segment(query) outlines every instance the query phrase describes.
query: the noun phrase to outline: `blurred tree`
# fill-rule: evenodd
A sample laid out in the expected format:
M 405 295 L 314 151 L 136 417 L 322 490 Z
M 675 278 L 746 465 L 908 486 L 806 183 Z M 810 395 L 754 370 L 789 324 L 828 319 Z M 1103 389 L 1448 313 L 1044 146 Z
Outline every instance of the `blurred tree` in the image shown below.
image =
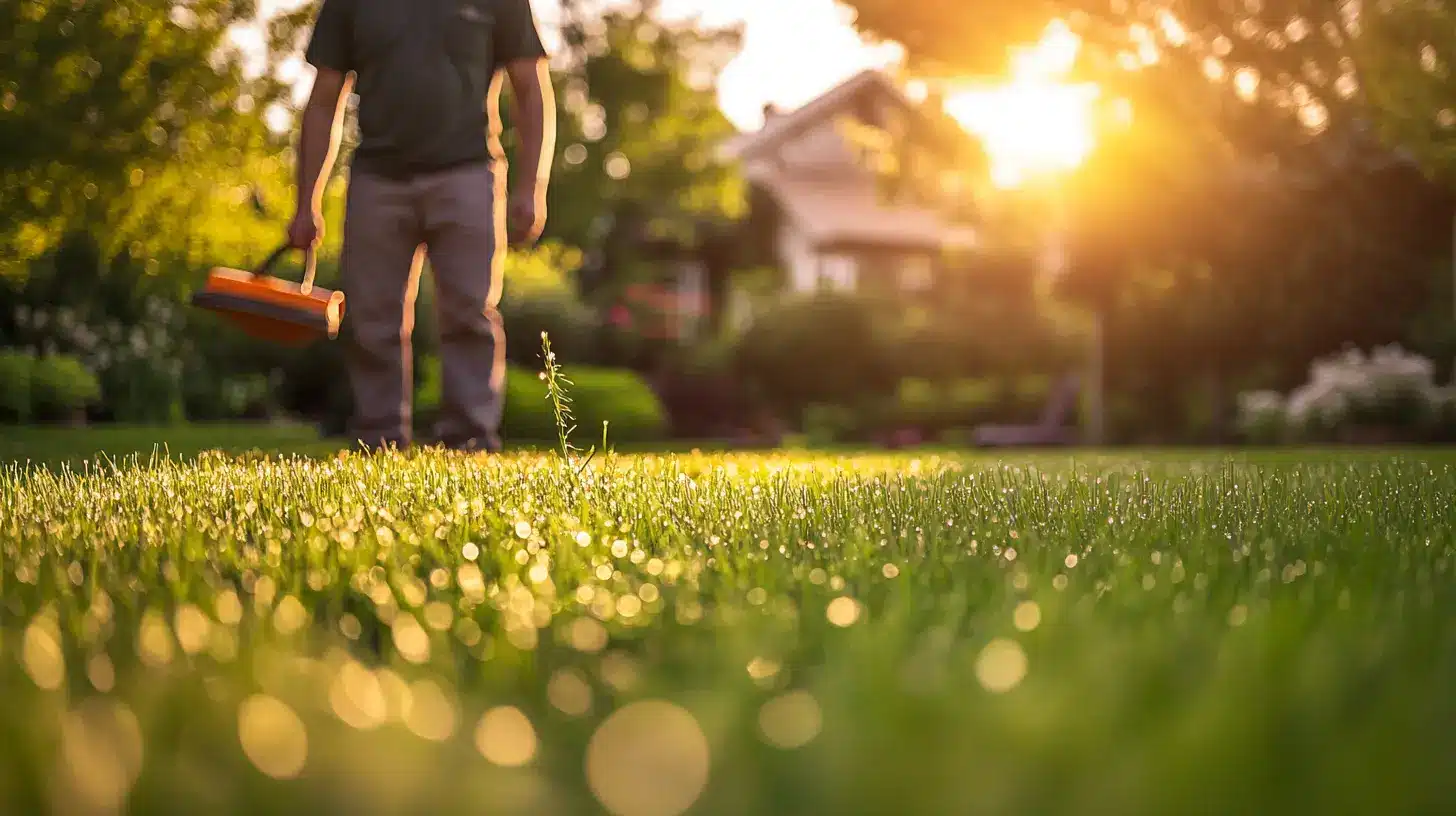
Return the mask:
M 1150 3 L 1121 0 L 913 0 L 845 0 L 857 13 L 857 26 L 871 36 L 901 42 L 917 72 L 954 77 L 1002 72 L 1007 44 L 1035 42 L 1052 19 L 1064 19 L 1085 45 L 1076 73 L 1120 93 L 1142 81 L 1141 67 L 1180 61 L 1215 82 L 1226 84 L 1240 97 L 1278 107 L 1316 131 L 1355 117 L 1375 125 L 1388 145 L 1408 151 L 1430 172 L 1451 181 L 1456 167 L 1456 108 L 1453 104 L 1453 65 L 1456 61 L 1456 11 L 1449 3 L 1408 0 L 1374 3 L 1351 0 L 1182 0 L 1176 3 Z M 1166 86 L 1161 101 L 1197 113 L 1203 102 L 1189 85 Z
M 1289 377 L 1312 357 L 1345 343 L 1399 341 L 1433 290 L 1432 259 L 1442 257 L 1452 203 L 1397 154 L 1367 138 L 1366 120 L 1433 170 L 1441 171 L 1450 140 L 1440 126 L 1456 124 L 1442 96 L 1449 48 L 1455 40 L 1443 4 L 1193 0 L 1172 4 L 1087 0 L 1031 0 L 1008 5 L 987 0 L 849 0 L 863 32 L 905 44 L 911 65 L 919 74 L 952 78 L 1003 73 L 1008 46 L 1037 41 L 1053 19 L 1063 20 L 1082 42 L 1067 79 L 1096 82 L 1106 103 L 1093 156 L 1056 189 L 1057 202 L 1071 214 L 1063 236 L 1069 265 L 1059 290 L 1102 317 L 1110 380 L 1138 403 L 1143 421 L 1178 423 L 1191 390 L 1202 390 L 1216 417 L 1231 400 L 1233 387 Z
M 24 274 L 28 262 L 53 250 L 64 233 L 82 227 L 91 232 L 105 258 L 126 251 L 138 258 L 177 245 L 181 221 L 203 198 L 216 193 L 217 169 L 238 169 L 261 150 L 277 146 L 262 117 L 285 91 L 269 72 L 248 72 L 247 55 L 227 36 L 234 26 L 255 19 L 252 0 L 191 0 L 187 1 L 125 0 L 103 3 L 65 3 L 13 0 L 0 6 L 0 169 L 0 277 Z
M 716 147 L 735 131 L 719 107 L 716 89 L 721 69 L 738 53 L 739 31 L 704 26 L 693 20 L 665 20 L 656 0 L 640 0 L 607 6 L 587 0 L 563 0 L 565 52 L 560 59 L 558 162 L 551 190 L 548 235 L 585 251 L 583 274 L 587 288 L 615 287 L 642 276 L 648 242 L 696 246 L 705 239 L 704 228 L 741 217 L 746 208 L 744 187 L 734 168 L 717 160 Z

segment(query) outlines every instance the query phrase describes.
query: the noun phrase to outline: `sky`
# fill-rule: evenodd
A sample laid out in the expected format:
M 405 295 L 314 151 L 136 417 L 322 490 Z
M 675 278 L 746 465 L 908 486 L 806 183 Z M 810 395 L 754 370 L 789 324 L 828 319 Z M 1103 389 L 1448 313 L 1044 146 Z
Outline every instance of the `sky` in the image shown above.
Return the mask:
M 705 25 L 744 24 L 744 48 L 720 79 L 720 101 L 727 116 L 741 129 L 750 130 L 761 126 L 763 108 L 767 103 L 786 108 L 797 108 L 865 67 L 889 65 L 899 57 L 895 47 L 866 45 L 852 27 L 848 10 L 831 0 L 662 0 L 664 15 L 671 18 L 699 17 Z M 552 21 L 556 19 L 559 0 L 532 0 L 548 40 Z M 303 0 L 261 0 L 261 13 L 265 16 L 300 4 Z M 308 69 L 296 64 L 290 69 L 306 80 Z M 805 49 L 805 43 L 812 43 L 812 52 Z M 243 34 L 245 41 L 255 35 Z

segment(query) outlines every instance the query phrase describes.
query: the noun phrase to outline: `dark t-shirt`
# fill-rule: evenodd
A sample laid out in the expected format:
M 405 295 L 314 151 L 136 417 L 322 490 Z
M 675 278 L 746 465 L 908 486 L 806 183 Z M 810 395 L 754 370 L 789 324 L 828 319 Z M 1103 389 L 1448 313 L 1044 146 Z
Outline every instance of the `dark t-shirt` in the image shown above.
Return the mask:
M 316 67 L 355 73 L 361 141 L 354 158 L 354 170 L 392 177 L 402 177 L 500 158 L 500 144 L 490 137 L 486 99 L 494 74 L 509 62 L 546 56 L 528 0 L 324 0 L 305 56 Z

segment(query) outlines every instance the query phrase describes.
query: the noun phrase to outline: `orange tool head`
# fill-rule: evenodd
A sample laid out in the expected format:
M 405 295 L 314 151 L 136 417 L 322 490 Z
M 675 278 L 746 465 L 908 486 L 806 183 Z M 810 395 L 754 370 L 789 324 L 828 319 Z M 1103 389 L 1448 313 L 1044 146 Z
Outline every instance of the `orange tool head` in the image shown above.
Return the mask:
M 220 314 L 250 336 L 290 346 L 301 346 L 317 339 L 336 337 L 345 311 L 344 295 L 339 292 L 315 288 L 313 284 L 316 268 L 313 251 L 307 251 L 305 276 L 301 284 L 277 278 L 267 274 L 289 248 L 285 247 L 275 252 L 255 273 L 223 268 L 213 269 L 204 288 L 193 297 L 194 305 Z

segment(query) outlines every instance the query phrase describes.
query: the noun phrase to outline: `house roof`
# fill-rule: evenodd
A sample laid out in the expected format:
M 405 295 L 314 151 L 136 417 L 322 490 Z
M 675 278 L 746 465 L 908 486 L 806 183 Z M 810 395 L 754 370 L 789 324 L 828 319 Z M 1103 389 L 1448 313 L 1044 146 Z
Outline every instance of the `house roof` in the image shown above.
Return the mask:
M 767 121 L 762 129 L 753 132 L 741 133 L 729 139 L 722 147 L 725 157 L 731 160 L 739 160 L 774 149 L 792 137 L 831 116 L 853 101 L 861 91 L 871 88 L 878 88 L 889 98 L 913 109 L 914 105 L 884 72 L 876 69 L 866 69 L 797 109 L 775 115 Z
M 951 224 L 933 210 L 902 204 L 889 204 L 882 199 L 873 179 L 867 176 L 838 178 L 779 176 L 764 182 L 782 207 L 811 243 L 820 248 L 840 246 L 878 246 L 937 251 L 948 248 L 969 248 L 976 244 L 975 230 Z
M 872 246 L 931 251 L 974 246 L 976 239 L 975 231 L 953 224 L 932 209 L 884 201 L 872 172 L 830 173 L 779 167 L 758 178 L 809 241 L 819 248 Z M 760 131 L 736 135 L 721 147 L 726 159 L 741 161 L 772 153 L 791 140 L 839 113 L 870 89 L 911 112 L 920 110 L 885 72 L 868 68 L 798 109 L 772 116 Z

